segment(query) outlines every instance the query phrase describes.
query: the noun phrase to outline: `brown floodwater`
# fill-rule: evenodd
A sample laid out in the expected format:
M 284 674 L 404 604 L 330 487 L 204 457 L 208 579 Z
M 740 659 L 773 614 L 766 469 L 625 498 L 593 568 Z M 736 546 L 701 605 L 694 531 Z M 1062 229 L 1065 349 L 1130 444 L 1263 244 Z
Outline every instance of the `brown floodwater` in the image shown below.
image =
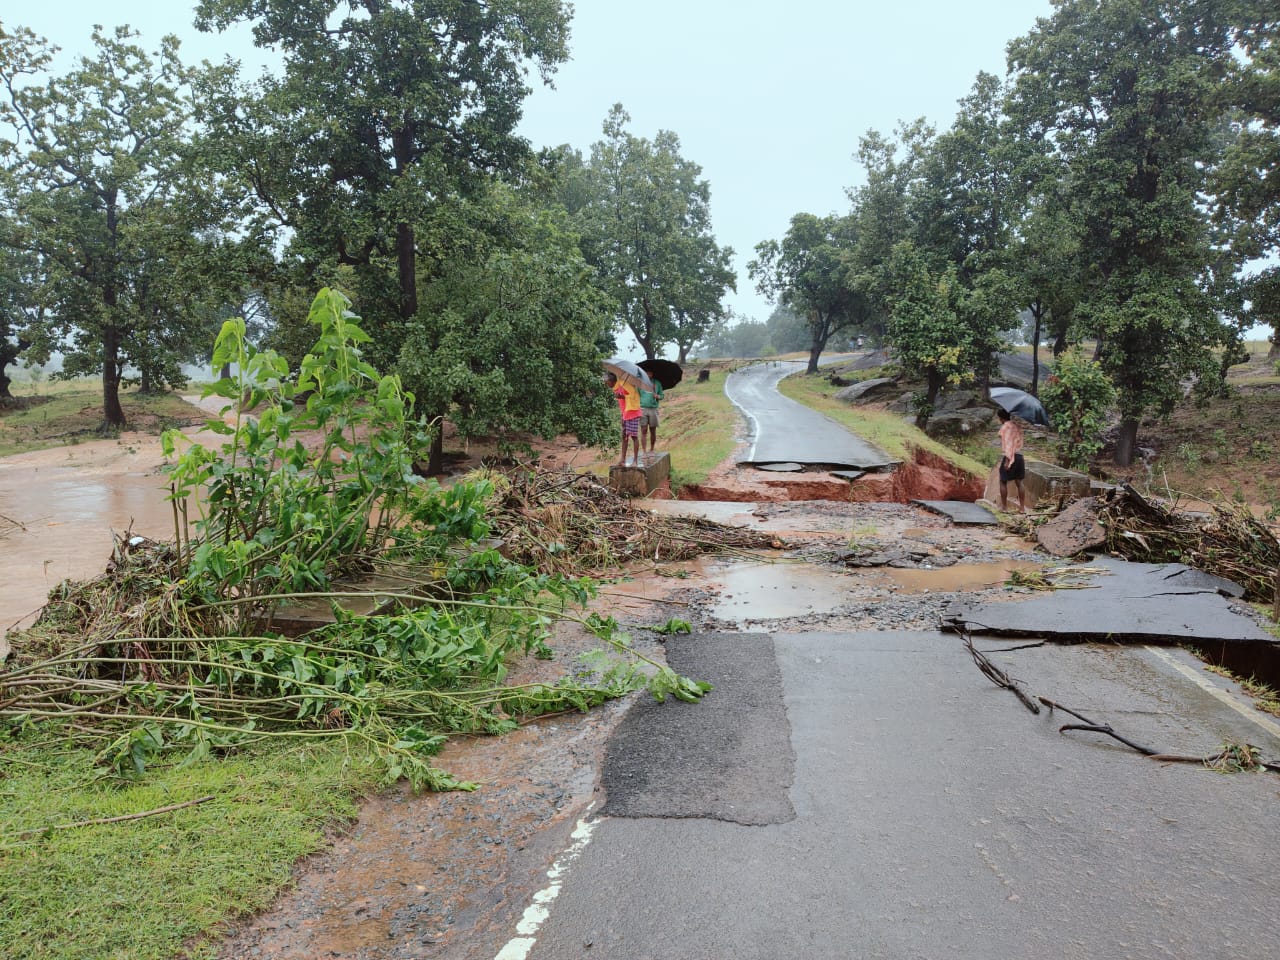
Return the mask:
M 173 511 L 166 498 L 167 480 L 156 466 L 161 460 L 158 438 L 127 433 L 119 439 L 97 441 L 12 456 L 0 461 L 0 631 L 29 624 L 52 588 L 65 578 L 83 579 L 102 574 L 110 557 L 116 534 L 132 533 L 159 539 L 173 538 Z
M 994 562 L 966 563 L 936 568 L 878 568 L 873 575 L 891 583 L 895 592 L 908 593 L 930 593 L 963 591 L 995 586 L 1004 583 L 1013 571 L 1045 570 L 1045 564 L 1032 561 L 1002 560 Z

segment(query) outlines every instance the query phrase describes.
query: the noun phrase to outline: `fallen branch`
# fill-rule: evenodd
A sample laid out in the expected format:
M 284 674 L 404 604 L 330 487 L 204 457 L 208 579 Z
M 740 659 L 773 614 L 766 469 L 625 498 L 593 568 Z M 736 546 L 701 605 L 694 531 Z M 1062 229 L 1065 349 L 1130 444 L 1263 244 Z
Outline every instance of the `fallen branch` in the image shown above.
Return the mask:
M 1040 707 L 1007 673 L 996 666 L 982 652 L 977 650 L 972 643 L 971 634 L 967 631 L 963 631 L 962 635 L 966 646 L 980 670 L 995 684 L 1014 693 L 1023 704 L 1034 714 L 1040 714 Z
M 104 818 L 99 818 L 20 831 L 14 835 L 14 839 L 20 840 L 33 836 L 41 835 L 55 831 L 77 829 L 82 827 L 102 825 L 138 820 L 194 806 L 215 799 L 215 795 L 209 795 L 185 802 L 174 804 L 136 813 Z
M 1051 710 L 1061 710 L 1082 721 L 1082 724 L 1067 724 L 1059 728 L 1060 733 L 1072 730 L 1103 733 L 1151 759 L 1163 762 L 1193 763 L 1221 771 L 1237 770 L 1264 769 L 1274 772 L 1280 772 L 1280 763 L 1265 761 L 1258 758 L 1256 749 L 1250 745 L 1237 746 L 1227 745 L 1218 754 L 1202 757 L 1198 757 L 1170 754 L 1140 745 L 1119 734 L 1108 724 L 1099 724 L 1080 713 L 1040 695 L 1037 699 Z

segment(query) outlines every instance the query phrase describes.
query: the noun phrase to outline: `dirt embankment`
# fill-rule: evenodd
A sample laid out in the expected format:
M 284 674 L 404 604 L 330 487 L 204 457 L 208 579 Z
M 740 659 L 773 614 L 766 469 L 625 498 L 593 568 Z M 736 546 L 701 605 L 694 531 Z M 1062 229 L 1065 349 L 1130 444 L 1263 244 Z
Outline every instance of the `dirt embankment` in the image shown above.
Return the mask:
M 908 503 L 915 499 L 976 501 L 982 497 L 985 479 L 973 477 L 935 454 L 916 448 L 910 460 L 887 472 L 866 474 L 852 481 L 833 476 L 826 470 L 784 474 L 772 473 L 733 463 L 724 465 L 713 472 L 706 483 L 684 487 L 679 492 L 679 499 L 743 502 L 775 502 L 827 500 L 867 503 L 881 502 Z

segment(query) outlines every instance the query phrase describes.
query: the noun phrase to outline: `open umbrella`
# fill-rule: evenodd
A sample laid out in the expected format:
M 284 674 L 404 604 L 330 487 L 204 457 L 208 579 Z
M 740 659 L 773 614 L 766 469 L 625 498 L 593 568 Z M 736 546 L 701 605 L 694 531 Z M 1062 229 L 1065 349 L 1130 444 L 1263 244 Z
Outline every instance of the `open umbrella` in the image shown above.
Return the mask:
M 638 390 L 653 392 L 653 384 L 647 373 L 634 362 L 622 359 L 615 358 L 603 361 L 603 366 L 605 370 L 615 375 L 620 382 L 631 386 Z
M 1033 424 L 1049 426 L 1050 422 L 1044 407 L 1036 397 L 1019 389 L 1007 387 L 992 387 L 989 392 L 990 399 L 1009 412 Z
M 637 365 L 648 373 L 652 379 L 658 382 L 664 390 L 673 389 L 683 379 L 683 371 L 678 363 L 660 358 L 640 360 Z

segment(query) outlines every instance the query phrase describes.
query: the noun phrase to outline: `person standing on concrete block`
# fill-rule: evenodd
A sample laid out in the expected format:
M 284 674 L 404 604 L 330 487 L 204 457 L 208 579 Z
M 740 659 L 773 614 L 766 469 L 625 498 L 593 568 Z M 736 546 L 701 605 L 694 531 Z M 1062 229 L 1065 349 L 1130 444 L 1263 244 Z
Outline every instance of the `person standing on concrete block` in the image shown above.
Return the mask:
M 626 466 L 629 440 L 634 450 L 634 461 L 638 466 L 640 458 L 640 435 L 641 413 L 639 393 L 635 388 L 620 380 L 612 373 L 606 373 L 606 382 L 618 400 L 622 422 L 622 452 L 618 466 Z
M 654 451 L 656 444 L 656 434 L 659 423 L 659 403 L 664 397 L 662 385 L 655 378 L 653 382 L 654 391 L 639 390 L 639 401 L 642 414 L 640 428 L 640 447 L 642 451 L 647 448 L 650 453 Z
M 1001 509 L 1008 511 L 1008 484 L 1013 481 L 1016 486 L 1019 511 L 1025 514 L 1025 463 L 1022 451 L 1024 441 L 1023 430 L 1012 418 L 1008 410 L 998 409 L 998 417 L 1001 422 L 999 434 L 1002 455 L 999 470 Z

